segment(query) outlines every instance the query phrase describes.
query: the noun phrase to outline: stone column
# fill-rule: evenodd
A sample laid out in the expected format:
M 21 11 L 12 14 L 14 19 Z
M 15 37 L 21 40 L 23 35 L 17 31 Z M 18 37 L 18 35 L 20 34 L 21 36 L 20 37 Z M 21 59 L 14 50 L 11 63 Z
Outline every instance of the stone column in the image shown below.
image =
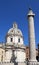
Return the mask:
M 29 32 L 29 42 L 30 54 L 30 61 L 36 61 L 36 53 L 35 42 L 35 38 L 34 25 L 34 18 L 35 14 L 33 13 L 32 9 L 29 8 L 28 19 Z

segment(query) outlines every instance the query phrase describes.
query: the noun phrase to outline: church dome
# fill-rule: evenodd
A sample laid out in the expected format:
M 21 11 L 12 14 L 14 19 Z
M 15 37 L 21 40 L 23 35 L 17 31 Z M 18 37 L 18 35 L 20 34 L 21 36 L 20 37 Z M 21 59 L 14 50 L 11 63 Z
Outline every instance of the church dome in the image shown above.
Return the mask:
M 23 35 L 20 29 L 18 29 L 18 27 L 16 23 L 14 23 L 12 28 L 8 30 L 10 31 L 7 32 L 6 39 L 6 43 L 10 45 L 13 44 L 17 44 L 22 45 L 23 43 Z
M 16 23 L 14 23 L 13 26 L 13 28 L 9 29 L 8 33 L 6 34 L 11 35 L 16 35 L 23 36 L 23 35 L 20 29 L 18 29 L 18 27 Z

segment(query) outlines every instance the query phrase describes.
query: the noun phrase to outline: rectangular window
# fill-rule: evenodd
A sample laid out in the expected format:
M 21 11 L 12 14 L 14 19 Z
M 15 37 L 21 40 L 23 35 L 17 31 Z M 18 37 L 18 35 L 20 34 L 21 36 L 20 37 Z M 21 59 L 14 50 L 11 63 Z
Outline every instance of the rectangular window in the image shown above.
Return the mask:
M 11 43 L 13 40 L 13 38 L 11 38 Z
M 18 42 L 20 42 L 20 38 L 19 37 Z

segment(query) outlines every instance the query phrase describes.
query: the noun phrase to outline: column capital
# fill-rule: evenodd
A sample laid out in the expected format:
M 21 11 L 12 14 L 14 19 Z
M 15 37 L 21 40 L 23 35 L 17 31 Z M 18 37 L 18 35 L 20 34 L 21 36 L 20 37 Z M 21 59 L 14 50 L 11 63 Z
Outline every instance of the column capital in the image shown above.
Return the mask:
M 29 8 L 29 11 L 27 15 L 29 16 L 27 17 L 33 16 L 34 18 L 35 15 L 32 10 L 33 9 Z

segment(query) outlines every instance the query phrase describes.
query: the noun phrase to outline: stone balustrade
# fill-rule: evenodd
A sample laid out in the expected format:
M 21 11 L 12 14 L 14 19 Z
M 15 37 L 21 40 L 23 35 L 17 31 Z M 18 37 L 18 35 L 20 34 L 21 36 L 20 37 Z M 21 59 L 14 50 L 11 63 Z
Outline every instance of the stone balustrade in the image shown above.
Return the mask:
M 0 65 L 14 65 L 14 63 L 0 63 Z
M 0 62 L 0 65 L 28 65 L 25 63 L 21 63 L 23 62 L 17 63 L 10 63 L 6 62 L 8 63 L 4 62 Z
M 33 62 L 26 62 L 22 63 L 24 62 L 16 63 L 10 63 L 6 62 L 8 63 L 4 62 L 0 62 L 0 65 L 39 65 L 39 62 L 35 62 L 31 61 Z

